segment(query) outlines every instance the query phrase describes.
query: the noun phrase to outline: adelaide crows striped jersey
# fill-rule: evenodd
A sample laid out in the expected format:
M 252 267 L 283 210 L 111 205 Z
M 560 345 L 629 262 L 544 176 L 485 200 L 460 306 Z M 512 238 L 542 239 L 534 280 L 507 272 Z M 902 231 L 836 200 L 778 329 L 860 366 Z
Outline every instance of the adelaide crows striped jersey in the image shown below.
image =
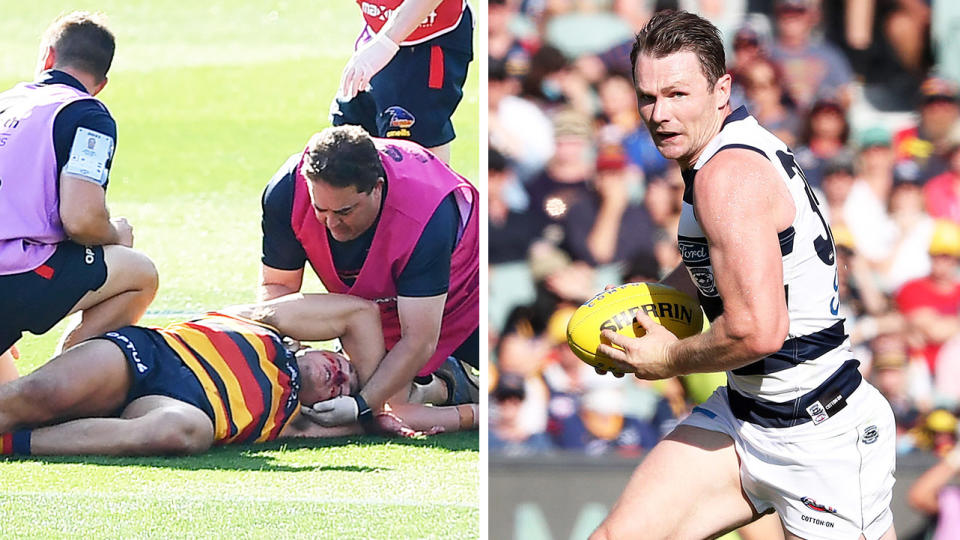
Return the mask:
M 210 312 L 207 316 L 189 322 L 173 324 L 157 331 L 200 381 L 214 414 L 215 444 L 259 442 L 274 440 L 299 411 L 298 394 L 300 386 L 299 370 L 293 354 L 284 348 L 278 332 L 271 327 L 240 318 Z
M 844 327 L 844 321 L 839 315 L 838 276 L 833 239 L 820 205 L 788 147 L 758 123 L 741 107 L 728 116 L 719 134 L 710 141 L 692 169 L 684 172 L 685 189 L 678 233 L 678 241 L 684 263 L 698 288 L 699 299 L 710 321 L 723 314 L 723 301 L 716 288 L 710 256 L 710 246 L 696 219 L 693 203 L 693 185 L 698 170 L 720 151 L 735 148 L 752 150 L 767 158 L 790 191 L 796 210 L 794 221 L 779 237 L 783 268 L 783 287 L 789 314 L 789 330 L 787 339 L 779 352 L 727 373 L 729 389 L 748 400 L 758 400 L 781 404 L 800 398 L 824 385 L 835 373 L 851 379 L 849 384 L 860 383 Z

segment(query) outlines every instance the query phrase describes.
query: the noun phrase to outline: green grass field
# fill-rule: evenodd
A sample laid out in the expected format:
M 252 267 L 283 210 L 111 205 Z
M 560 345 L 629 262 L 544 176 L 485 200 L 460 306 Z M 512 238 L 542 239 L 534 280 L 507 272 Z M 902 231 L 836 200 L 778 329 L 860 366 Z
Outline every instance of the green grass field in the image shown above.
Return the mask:
M 103 0 L 11 2 L 0 21 L 0 88 L 33 77 L 40 33 L 59 13 L 75 9 L 103 10 L 109 17 L 118 47 L 108 86 L 100 95 L 118 122 L 119 139 L 107 200 L 114 216 L 126 216 L 134 226 L 137 246 L 156 262 L 161 278 L 161 288 L 143 323 L 159 324 L 225 305 L 253 300 L 260 260 L 259 201 L 263 186 L 289 155 L 300 150 L 312 133 L 326 127 L 329 104 L 361 23 L 354 1 L 282 0 L 187 2 L 168 0 Z M 0 462 L 0 537 L 136 537 L 475 538 L 479 532 L 478 441 L 475 433 L 442 435 L 418 441 L 353 438 L 219 449 L 205 456 L 179 459 L 42 459 Z M 478 181 L 478 73 L 474 62 L 463 101 L 455 117 L 454 168 L 472 180 Z M 19 344 L 21 374 L 31 371 L 51 357 L 63 324 L 43 336 L 26 336 Z M 309 281 L 306 290 L 320 290 L 316 279 Z

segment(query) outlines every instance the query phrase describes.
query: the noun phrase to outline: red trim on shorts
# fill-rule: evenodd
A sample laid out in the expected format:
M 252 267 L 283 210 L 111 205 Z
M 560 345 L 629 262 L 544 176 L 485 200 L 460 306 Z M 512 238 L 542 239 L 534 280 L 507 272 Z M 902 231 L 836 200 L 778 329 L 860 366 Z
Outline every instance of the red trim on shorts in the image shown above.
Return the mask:
M 444 71 L 444 57 L 442 47 L 435 45 L 431 46 L 430 59 L 430 69 L 429 74 L 428 87 L 432 89 L 440 89 L 443 87 Z
M 52 279 L 56 271 L 51 267 L 45 264 L 42 264 L 34 270 L 35 273 L 48 280 Z
M 13 445 L 12 437 L 13 433 L 11 432 L 0 435 L 0 455 L 12 455 Z

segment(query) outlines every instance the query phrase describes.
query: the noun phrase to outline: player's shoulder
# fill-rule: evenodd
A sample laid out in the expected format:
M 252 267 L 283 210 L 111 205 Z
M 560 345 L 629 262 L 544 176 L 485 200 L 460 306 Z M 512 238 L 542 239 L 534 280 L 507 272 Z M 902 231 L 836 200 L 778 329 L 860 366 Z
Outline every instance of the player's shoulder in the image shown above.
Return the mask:
M 297 168 L 300 162 L 301 154 L 295 153 L 288 158 L 281 167 L 277 170 L 264 189 L 262 197 L 262 202 L 265 207 L 274 207 L 291 208 L 294 194 Z
M 56 125 L 72 130 L 82 127 L 101 133 L 115 139 L 117 135 L 117 123 L 105 105 L 95 98 L 90 97 L 76 100 L 66 105 L 56 115 Z

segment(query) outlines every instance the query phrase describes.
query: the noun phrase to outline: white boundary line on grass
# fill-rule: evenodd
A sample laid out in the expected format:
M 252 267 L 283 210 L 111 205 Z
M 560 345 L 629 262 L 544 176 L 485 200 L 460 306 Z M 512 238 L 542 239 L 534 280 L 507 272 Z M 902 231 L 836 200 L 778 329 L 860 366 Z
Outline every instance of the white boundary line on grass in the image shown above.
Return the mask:
M 145 502 L 156 501 L 225 502 L 261 503 L 266 502 L 291 503 L 316 503 L 370 505 L 384 506 L 385 505 L 411 507 L 447 507 L 479 509 L 479 504 L 426 502 L 398 500 L 392 501 L 381 499 L 358 499 L 311 497 L 291 497 L 285 496 L 276 498 L 252 496 L 215 496 L 207 497 L 203 496 L 179 494 L 173 495 L 160 495 L 145 493 L 112 493 L 75 491 L 67 492 L 34 491 L 11 493 L 0 493 L 0 500 L 37 497 L 55 499 L 60 498 L 100 500 L 106 499 L 111 500 L 134 499 L 141 500 Z

